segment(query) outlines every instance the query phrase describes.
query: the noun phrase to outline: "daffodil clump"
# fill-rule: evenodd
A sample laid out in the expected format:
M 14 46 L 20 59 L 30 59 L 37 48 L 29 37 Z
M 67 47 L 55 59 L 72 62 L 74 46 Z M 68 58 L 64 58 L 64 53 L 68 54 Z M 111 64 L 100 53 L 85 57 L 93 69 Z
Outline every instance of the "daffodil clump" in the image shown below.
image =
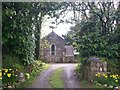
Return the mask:
M 16 74 L 16 70 L 9 68 L 10 69 L 4 68 L 1 70 L 0 71 L 0 79 L 1 79 L 3 84 L 6 85 L 11 83 L 11 84 L 17 81 L 18 79 L 18 75 Z
M 0 80 L 2 80 L 2 71 L 0 69 Z
M 119 86 L 120 84 L 120 75 L 116 74 L 105 74 L 97 73 L 95 76 L 95 81 L 100 84 L 102 84 L 108 86 L 114 86 L 112 87 L 116 86 Z

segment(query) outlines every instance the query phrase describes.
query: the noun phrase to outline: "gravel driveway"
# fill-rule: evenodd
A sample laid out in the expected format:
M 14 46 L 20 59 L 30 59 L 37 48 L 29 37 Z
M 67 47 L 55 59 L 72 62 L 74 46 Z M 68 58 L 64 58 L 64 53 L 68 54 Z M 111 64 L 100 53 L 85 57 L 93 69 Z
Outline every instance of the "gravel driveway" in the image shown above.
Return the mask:
M 51 76 L 55 69 L 62 67 L 64 70 L 62 73 L 62 76 L 61 76 L 64 81 L 65 88 L 79 88 L 79 86 L 80 86 L 78 81 L 77 80 L 75 74 L 74 76 L 74 71 L 76 64 L 51 64 L 51 67 L 47 70 L 45 70 L 41 73 L 40 74 L 37 78 L 37 80 L 32 84 L 31 88 L 52 88 L 49 83 L 49 77 Z

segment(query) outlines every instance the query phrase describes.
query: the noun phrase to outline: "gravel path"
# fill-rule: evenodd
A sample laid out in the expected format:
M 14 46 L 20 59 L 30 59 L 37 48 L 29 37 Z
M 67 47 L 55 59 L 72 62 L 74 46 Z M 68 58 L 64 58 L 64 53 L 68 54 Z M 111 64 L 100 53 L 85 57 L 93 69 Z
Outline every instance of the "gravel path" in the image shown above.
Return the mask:
M 74 73 L 76 72 L 74 72 L 76 65 L 74 64 L 69 64 L 71 65 L 66 65 L 66 67 L 64 69 L 62 79 L 63 77 L 64 81 L 65 88 L 80 88 L 80 83 L 77 78 L 77 77 Z
M 80 86 L 78 81 L 77 80 L 75 74 L 74 76 L 74 71 L 76 64 L 51 64 L 51 67 L 47 70 L 45 70 L 38 76 L 36 81 L 32 84 L 31 88 L 52 88 L 49 83 L 49 77 L 51 76 L 55 69 L 60 68 L 60 67 L 64 68 L 64 70 L 62 76 L 61 76 L 64 81 L 65 87 L 66 88 L 79 88 L 79 86 Z

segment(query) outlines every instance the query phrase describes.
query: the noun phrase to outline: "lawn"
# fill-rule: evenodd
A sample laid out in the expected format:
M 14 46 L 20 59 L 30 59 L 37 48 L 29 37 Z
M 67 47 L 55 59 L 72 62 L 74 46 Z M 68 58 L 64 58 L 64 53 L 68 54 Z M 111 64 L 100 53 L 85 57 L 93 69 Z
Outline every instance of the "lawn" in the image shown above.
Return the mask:
M 56 69 L 52 75 L 51 75 L 49 79 L 50 85 L 54 88 L 64 88 L 64 83 L 62 77 L 61 79 L 63 68 L 59 68 L 57 69 Z

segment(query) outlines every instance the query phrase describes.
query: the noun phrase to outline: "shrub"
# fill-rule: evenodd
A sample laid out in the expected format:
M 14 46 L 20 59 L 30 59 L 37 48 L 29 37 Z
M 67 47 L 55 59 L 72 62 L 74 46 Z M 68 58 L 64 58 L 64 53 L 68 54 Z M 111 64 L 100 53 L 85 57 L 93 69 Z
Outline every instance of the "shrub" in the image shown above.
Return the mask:
M 24 66 L 23 66 L 19 64 L 14 64 L 13 67 L 14 68 L 18 70 L 19 71 L 23 71 L 24 70 Z
M 19 58 L 17 56 L 9 54 L 3 54 L 2 59 L 3 59 L 2 64 L 3 67 L 12 68 L 13 65 L 15 65 L 15 63 L 20 63 L 19 60 Z

